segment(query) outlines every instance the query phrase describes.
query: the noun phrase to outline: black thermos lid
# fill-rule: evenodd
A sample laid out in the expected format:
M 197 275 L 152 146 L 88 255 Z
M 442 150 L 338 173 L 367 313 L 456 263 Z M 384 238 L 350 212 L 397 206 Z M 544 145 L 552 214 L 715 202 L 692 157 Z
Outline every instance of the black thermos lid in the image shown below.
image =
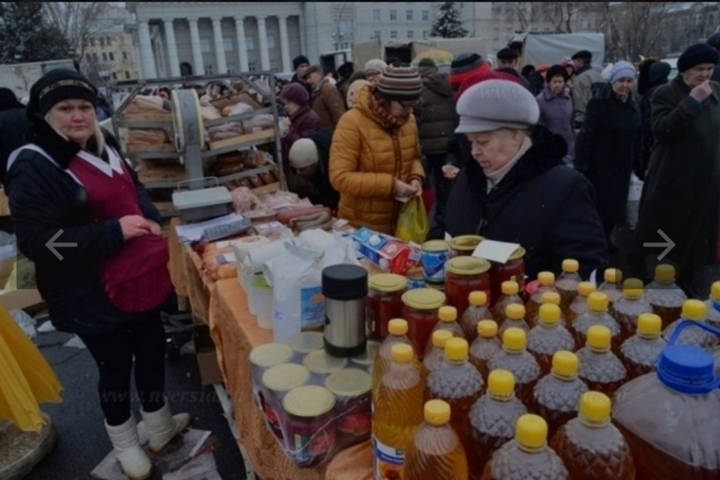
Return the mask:
M 368 289 L 368 275 L 366 269 L 357 265 L 347 264 L 339 264 L 324 268 L 322 271 L 322 292 L 325 297 L 336 300 L 351 300 L 363 298 L 367 295 Z

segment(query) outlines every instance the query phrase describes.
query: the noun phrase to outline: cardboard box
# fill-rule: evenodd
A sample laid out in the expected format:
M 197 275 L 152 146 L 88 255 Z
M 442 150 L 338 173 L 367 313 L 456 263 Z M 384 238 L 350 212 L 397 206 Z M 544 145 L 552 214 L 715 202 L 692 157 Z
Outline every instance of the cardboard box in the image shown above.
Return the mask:
M 200 375 L 202 385 L 209 385 L 217 383 L 223 383 L 224 380 L 217 361 L 216 349 L 209 332 L 209 327 L 206 325 L 198 325 L 196 324 L 193 329 L 193 338 Z

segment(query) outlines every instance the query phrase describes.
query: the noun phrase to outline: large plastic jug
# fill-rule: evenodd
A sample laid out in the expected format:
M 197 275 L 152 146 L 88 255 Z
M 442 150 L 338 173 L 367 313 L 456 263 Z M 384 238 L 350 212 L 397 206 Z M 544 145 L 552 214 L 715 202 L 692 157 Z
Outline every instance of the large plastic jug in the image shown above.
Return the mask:
M 644 286 L 641 280 L 636 278 L 629 278 L 624 280 L 623 285 L 623 296 L 615 302 L 609 310 L 609 314 L 615 319 L 621 328 L 623 341 L 629 338 L 635 334 L 637 327 L 637 319 L 640 314 L 652 312 L 652 308 L 648 302 L 644 295 Z
M 540 307 L 541 309 L 543 305 L 552 304 L 561 307 L 561 296 L 558 292 L 549 291 L 542 293 L 542 304 Z M 534 317 L 528 321 L 528 324 L 531 328 L 535 326 L 539 323 L 539 310 Z M 560 324 L 566 327 L 567 323 L 562 308 L 561 309 Z
M 683 303 L 687 298 L 685 293 L 675 282 L 675 276 L 676 272 L 674 266 L 667 264 L 658 264 L 655 269 L 655 274 L 654 281 L 648 284 L 646 291 L 647 299 L 651 306 L 654 313 L 660 316 L 663 322 L 663 329 L 667 328 L 669 324 L 680 318 Z
M 600 284 L 597 290 L 607 294 L 611 305 L 622 296 L 622 283 L 623 275 L 622 271 L 616 268 L 607 268 L 604 273 L 604 282 Z
M 475 366 L 482 376 L 484 381 L 487 383 L 489 371 L 487 364 L 494 355 L 502 350 L 502 345 L 497 335 L 498 328 L 497 324 L 494 320 L 486 319 L 479 322 L 477 328 L 478 336 L 470 346 L 469 357 L 471 363 Z
M 685 328 L 701 328 L 720 336 L 720 330 L 705 323 L 690 320 L 682 322 L 676 329 L 658 360 L 657 371 L 644 375 L 629 382 L 618 390 L 614 399 L 613 420 L 623 433 L 629 444 L 636 462 L 637 480 L 717 480 L 720 476 L 720 379 L 715 373 L 713 367 L 713 356 L 708 352 L 694 345 L 676 345 L 677 338 Z
M 517 282 L 510 280 L 506 281 L 503 281 L 501 285 L 502 296 L 496 301 L 492 309 L 493 316 L 492 318 L 497 322 L 501 322 L 503 319 L 506 306 L 512 303 L 516 303 L 523 304 L 523 301 L 519 295 L 519 286 Z
M 544 304 L 540 307 L 539 314 L 539 321 L 537 325 L 533 327 L 528 334 L 527 349 L 536 359 L 541 368 L 543 376 L 551 372 L 553 354 L 560 350 L 567 350 L 572 351 L 576 350 L 576 346 L 575 341 L 572 335 L 564 326 L 560 325 L 560 319 L 561 311 L 559 306 L 552 304 Z
M 426 381 L 430 373 L 438 369 L 445 361 L 445 356 L 444 352 L 445 344 L 450 338 L 453 338 L 453 333 L 448 330 L 437 330 L 432 333 L 431 341 L 434 347 L 423 357 L 421 370 L 423 379 Z
M 707 321 L 714 326 L 720 327 L 720 281 L 715 281 L 711 286 L 711 290 L 709 298 L 706 302 L 707 308 Z
M 557 292 L 555 285 L 555 276 L 553 272 L 545 271 L 540 271 L 537 277 L 538 287 L 536 291 L 529 297 L 525 306 L 526 310 L 525 318 L 529 321 L 536 315 L 539 308 L 542 303 L 542 294 L 547 291 L 552 291 Z
M 588 311 L 577 317 L 573 322 L 569 328 L 575 339 L 577 348 L 581 348 L 584 344 L 589 328 L 595 325 L 601 325 L 610 329 L 612 337 L 611 342 L 613 352 L 617 353 L 622 342 L 621 329 L 617 321 L 608 313 L 609 302 L 609 298 L 604 292 L 592 292 L 587 299 L 587 305 Z
M 388 329 L 389 335 L 383 340 L 373 363 L 372 372 L 372 402 L 374 403 L 377 396 L 377 389 L 384 374 L 388 369 L 391 362 L 391 350 L 393 345 L 400 344 L 410 344 L 407 334 L 409 327 L 406 320 L 398 318 L 390 320 L 388 324 Z M 418 358 L 413 359 L 419 373 L 421 365 Z
M 439 330 L 447 330 L 453 333 L 454 338 L 455 337 L 465 338 L 464 333 L 457 320 L 457 309 L 452 306 L 443 306 L 438 309 L 438 321 L 431 332 Z M 433 347 L 432 334 L 431 335 L 426 346 L 424 355 L 427 355 Z
M 555 283 L 556 288 L 561 296 L 561 309 L 566 310 L 578 294 L 578 285 L 582 280 L 578 272 L 579 270 L 579 262 L 574 259 L 565 259 L 562 263 L 562 271 Z
M 469 305 L 458 322 L 464 333 L 465 337 L 470 345 L 477 337 L 477 326 L 480 321 L 492 318 L 492 314 L 488 306 L 487 293 L 483 291 L 473 291 L 468 296 Z
M 692 299 L 683 301 L 680 319 L 673 322 L 664 329 L 662 336 L 666 340 L 673 336 L 674 331 L 679 323 L 684 320 L 691 320 L 701 322 L 706 322 L 707 309 L 706 304 L 699 300 Z M 676 344 L 696 345 L 709 351 L 713 349 L 717 344 L 718 338 L 711 333 L 704 330 L 696 329 L 685 329 L 681 335 L 677 337 Z
M 627 370 L 629 379 L 633 379 L 645 374 L 649 373 L 654 370 L 659 356 L 666 345 L 666 341 L 662 338 L 660 329 L 663 322 L 658 315 L 650 313 L 644 313 L 639 316 L 638 320 L 637 333 L 633 336 L 627 339 L 621 346 L 619 357 L 623 363 Z
M 591 282 L 580 282 L 578 285 L 578 294 L 572 302 L 566 311 L 565 314 L 568 327 L 572 325 L 573 321 L 579 316 L 586 312 L 587 312 L 587 297 L 593 292 L 597 291 L 597 287 L 595 283 Z
M 499 324 L 498 335 L 501 337 L 506 330 L 513 327 L 522 329 L 526 334 L 531 330 L 525 319 L 525 315 L 526 311 L 524 306 L 521 304 L 510 304 L 505 309 L 505 316 L 503 321 Z

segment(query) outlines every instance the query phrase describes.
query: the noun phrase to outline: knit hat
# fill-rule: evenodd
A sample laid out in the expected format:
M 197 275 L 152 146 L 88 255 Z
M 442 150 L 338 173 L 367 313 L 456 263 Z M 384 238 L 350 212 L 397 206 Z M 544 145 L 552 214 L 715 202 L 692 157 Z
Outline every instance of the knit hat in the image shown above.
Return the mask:
M 518 52 L 514 48 L 508 47 L 506 47 L 497 52 L 496 58 L 500 60 L 508 60 L 517 59 L 518 57 Z
M 548 71 L 550 67 L 549 65 L 545 63 L 541 63 L 537 68 L 536 71 L 539 73 L 547 72 Z
M 352 108 L 354 104 L 356 98 L 360 90 L 365 86 L 371 84 L 367 80 L 363 79 L 358 79 L 353 81 L 348 88 L 346 99 L 346 101 L 348 108 Z
M 549 84 L 554 77 L 559 75 L 562 76 L 563 80 L 566 81 L 568 76 L 566 68 L 560 65 L 552 65 L 547 71 L 545 78 L 546 82 Z
M 566 56 L 561 60 L 560 65 L 564 67 L 571 66 L 573 66 L 571 57 L 567 56 Z
M 420 98 L 423 84 L 420 76 L 417 70 L 411 67 L 396 67 L 388 66 L 382 72 L 377 88 L 380 95 L 387 100 L 406 101 L 414 101 Z
M 526 88 L 514 82 L 504 80 L 490 79 L 474 85 L 465 91 L 458 101 L 456 109 L 460 119 L 459 124 L 454 133 L 471 133 L 492 131 L 502 128 L 526 129 L 537 124 L 540 114 L 537 100 Z
M 586 50 L 582 50 L 577 52 L 570 58 L 573 60 L 580 59 L 588 61 L 588 62 L 592 60 L 592 54 L 590 51 Z
M 700 64 L 708 63 L 717 65 L 718 61 L 718 51 L 709 45 L 702 43 L 698 43 L 687 48 L 680 56 L 677 62 L 678 71 L 681 73 Z
M 52 69 L 41 78 L 31 87 L 30 96 L 30 101 L 28 105 L 28 115 L 32 115 L 38 113 L 44 116 L 56 103 L 66 100 L 86 100 L 96 107 L 97 101 L 97 89 L 85 76 L 75 70 L 65 69 Z
M 517 77 L 503 72 L 492 70 L 488 68 L 488 69 L 474 74 L 465 79 L 457 90 L 455 98 L 457 102 L 464 92 L 474 85 L 475 85 L 486 80 L 493 79 L 509 81 L 521 85 L 521 80 Z
M 610 83 L 614 83 L 619 80 L 623 78 L 629 78 L 634 80 L 636 78 L 637 72 L 633 64 L 627 61 L 622 60 L 615 63 L 612 68 L 609 79 Z
M 483 60 L 481 56 L 475 53 L 466 52 L 456 55 L 451 64 L 449 77 L 448 79 L 452 88 L 457 89 L 463 82 L 467 78 L 482 71 L 490 70 L 489 65 Z
M 310 63 L 308 58 L 304 55 L 297 55 L 293 60 L 293 69 L 296 70 L 302 64 L 309 64 Z
M 300 106 L 304 106 L 308 105 L 309 101 L 309 95 L 306 88 L 302 85 L 298 83 L 290 83 L 285 85 L 281 91 L 280 98 L 294 103 Z
M 387 66 L 386 62 L 380 59 L 372 59 L 367 61 L 364 67 L 364 72 L 373 71 L 382 72 Z
M 317 148 L 315 144 L 311 139 L 305 138 L 300 138 L 293 143 L 288 154 L 290 165 L 297 170 L 314 164 L 318 162 L 319 157 Z

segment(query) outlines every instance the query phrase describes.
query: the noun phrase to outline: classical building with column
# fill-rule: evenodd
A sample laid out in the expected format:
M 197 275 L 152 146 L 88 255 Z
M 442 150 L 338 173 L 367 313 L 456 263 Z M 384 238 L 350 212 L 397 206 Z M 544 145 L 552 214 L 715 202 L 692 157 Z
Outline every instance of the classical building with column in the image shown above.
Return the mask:
M 135 23 L 129 26 L 133 39 L 139 78 L 161 78 L 194 75 L 262 71 L 289 73 L 293 71 L 292 58 L 302 53 L 317 62 L 321 53 L 332 50 L 334 25 L 330 10 L 322 3 L 304 2 L 127 2 L 126 7 L 135 16 Z

